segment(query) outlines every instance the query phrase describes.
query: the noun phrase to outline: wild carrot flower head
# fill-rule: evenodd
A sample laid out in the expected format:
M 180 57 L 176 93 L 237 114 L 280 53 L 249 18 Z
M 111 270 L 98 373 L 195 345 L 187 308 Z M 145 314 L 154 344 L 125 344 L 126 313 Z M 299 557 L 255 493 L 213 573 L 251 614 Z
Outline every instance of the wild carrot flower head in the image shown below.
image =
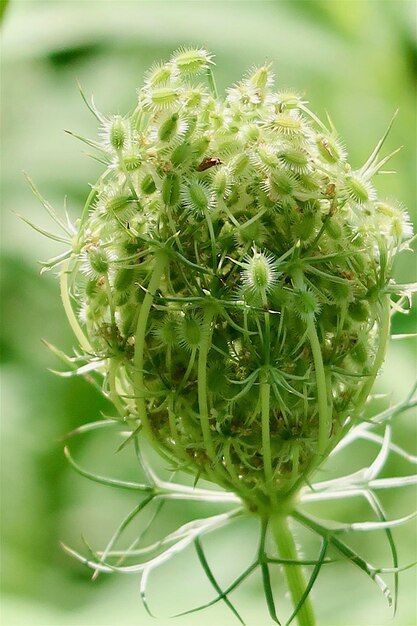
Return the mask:
M 202 49 L 180 49 L 166 63 L 156 65 L 148 71 L 132 115 L 105 117 L 89 105 L 100 122 L 102 141 L 96 144 L 107 167 L 92 192 L 76 231 L 69 267 L 72 293 L 83 316 L 78 333 L 88 354 L 104 365 L 106 393 L 116 400 L 121 419 L 128 421 L 162 454 L 178 466 L 238 493 L 253 509 L 274 507 L 277 500 L 297 491 L 311 471 L 320 464 L 360 414 L 384 357 L 389 321 L 393 259 L 411 233 L 403 207 L 378 198 L 371 179 L 386 160 L 378 161 L 382 140 L 363 168 L 354 169 L 332 124 L 321 122 L 297 93 L 276 91 L 270 64 L 255 68 L 219 98 L 212 73 L 213 56 Z
M 324 125 L 296 92 L 276 91 L 270 64 L 255 67 L 220 98 L 212 75 L 213 55 L 201 48 L 179 50 L 165 63 L 154 65 L 147 73 L 131 115 L 105 117 L 83 97 L 100 124 L 100 142 L 84 140 L 97 149 L 105 169 L 88 196 L 81 218 L 75 225 L 63 221 L 31 185 L 45 207 L 66 235 L 50 237 L 69 243 L 69 250 L 45 265 L 46 269 L 64 263 L 61 272 L 61 298 L 82 351 L 65 361 L 99 384 L 118 412 L 115 418 L 132 428 L 123 445 L 133 441 L 150 485 L 123 482 L 84 471 L 67 455 L 78 471 L 96 481 L 139 491 L 144 497 L 115 533 L 105 551 L 91 560 L 73 553 L 97 571 L 142 571 L 142 598 L 152 569 L 192 541 L 210 582 L 219 592 L 198 537 L 242 514 L 257 513 L 262 525 L 257 560 L 229 587 L 232 591 L 259 565 L 270 617 L 278 623 L 268 569 L 272 563 L 283 563 L 295 608 L 288 624 L 298 614 L 300 624 L 312 626 L 315 620 L 307 597 L 330 547 L 368 574 L 390 601 L 390 593 L 379 572 L 336 536 L 340 531 L 384 529 L 392 553 L 394 577 L 400 572 L 390 528 L 411 518 L 387 521 L 377 496 L 366 488 L 409 485 L 409 478 L 376 479 L 391 449 L 411 461 L 416 459 L 390 443 L 388 426 L 383 437 L 365 432 L 361 423 L 364 407 L 385 357 L 392 308 L 401 311 L 415 285 L 395 285 L 392 275 L 396 255 L 407 247 L 413 231 L 403 206 L 380 197 L 371 179 L 395 153 L 379 158 L 389 127 L 363 167 L 353 168 L 331 121 Z M 186 524 L 156 545 L 160 555 L 123 568 L 112 547 L 126 527 L 154 498 L 180 498 L 239 504 L 241 508 Z M 310 478 L 327 457 L 367 434 L 382 450 L 366 471 L 311 485 Z M 379 521 L 346 524 L 333 528 L 299 510 L 298 503 L 359 495 L 364 497 Z M 227 490 L 214 492 L 161 482 L 140 456 L 140 442 L 146 439 L 171 466 L 210 481 Z M 289 516 L 321 537 L 321 550 L 307 587 L 297 566 L 302 566 L 286 520 Z M 266 530 L 271 529 L 281 560 L 267 557 Z M 411 394 L 406 402 L 379 415 L 381 423 L 415 403 Z M 149 554 L 149 548 L 124 550 L 123 558 Z M 216 600 L 223 599 L 240 619 L 224 592 Z

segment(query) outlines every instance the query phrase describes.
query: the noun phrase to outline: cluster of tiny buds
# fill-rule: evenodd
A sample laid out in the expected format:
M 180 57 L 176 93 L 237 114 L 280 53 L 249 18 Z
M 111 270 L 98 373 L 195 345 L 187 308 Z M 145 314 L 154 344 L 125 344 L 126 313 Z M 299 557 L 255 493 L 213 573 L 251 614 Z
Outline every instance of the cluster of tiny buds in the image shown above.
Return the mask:
M 269 62 L 252 70 L 220 98 L 213 77 L 213 55 L 201 48 L 177 50 L 168 62 L 151 67 L 138 94 L 138 102 L 131 115 L 104 117 L 93 104 L 89 106 L 100 122 L 101 143 L 95 143 L 106 169 L 93 189 L 88 211 L 80 222 L 73 271 L 74 296 L 78 299 L 83 326 L 95 358 L 106 359 L 108 392 L 120 396 L 121 417 L 139 420 L 144 433 L 169 458 L 257 502 L 274 488 L 289 489 L 341 431 L 352 408 L 363 404 L 379 353 L 380 329 L 385 325 L 384 301 L 394 258 L 412 232 L 405 210 L 397 203 L 379 199 L 371 179 L 389 159 L 379 157 L 385 136 L 363 166 L 354 170 L 347 161 L 347 153 L 330 119 L 325 124 L 317 118 L 301 95 L 290 91 L 274 91 L 274 78 Z

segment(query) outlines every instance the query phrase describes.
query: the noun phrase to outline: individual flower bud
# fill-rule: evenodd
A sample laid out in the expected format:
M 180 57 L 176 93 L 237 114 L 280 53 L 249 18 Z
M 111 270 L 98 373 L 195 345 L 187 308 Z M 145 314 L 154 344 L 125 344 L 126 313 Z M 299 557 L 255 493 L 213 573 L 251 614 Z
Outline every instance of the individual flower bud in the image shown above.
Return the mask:
M 158 136 L 161 141 L 169 141 L 175 134 L 178 128 L 179 122 L 179 114 L 176 112 L 166 119 L 158 129 Z
M 178 174 L 174 172 L 169 172 L 166 176 L 163 182 L 162 191 L 162 200 L 166 206 L 175 206 L 178 204 L 180 197 L 180 182 Z
M 191 157 L 192 153 L 192 145 L 189 141 L 185 141 L 176 147 L 173 151 L 171 157 L 171 161 L 174 166 L 178 166 L 185 162 Z
M 231 187 L 232 181 L 232 177 L 228 167 L 220 167 L 215 170 L 212 176 L 211 182 L 211 186 L 216 196 L 221 197 L 225 197 L 229 194 Z
M 107 274 L 109 267 L 109 261 L 105 251 L 95 246 L 89 246 L 86 250 L 85 257 L 86 255 L 86 262 L 84 266 L 89 274 L 97 276 L 101 276 Z
M 248 257 L 243 265 L 242 278 L 243 287 L 254 293 L 267 293 L 273 288 L 277 281 L 278 273 L 274 258 L 271 254 L 259 252 L 254 248 L 252 256 Z
M 154 336 L 164 345 L 169 346 L 175 346 L 178 342 L 178 320 L 176 316 L 170 314 L 166 314 L 163 319 L 158 322 L 153 332 Z
M 207 90 L 201 86 L 194 87 L 189 87 L 182 95 L 182 99 L 184 103 L 185 108 L 189 110 L 195 109 L 199 107 L 203 104 L 204 100 L 207 96 Z
M 309 161 L 309 155 L 302 148 L 294 147 L 288 147 L 279 154 L 279 159 L 282 164 L 287 168 L 297 174 L 305 174 L 311 169 Z
M 321 306 L 315 293 L 308 289 L 303 290 L 295 290 L 293 296 L 293 303 L 295 312 L 297 316 L 304 320 L 308 319 L 310 317 L 314 317 L 320 313 Z
M 180 94 L 179 90 L 173 86 L 163 86 L 161 87 L 156 87 L 148 89 L 144 92 L 144 104 L 146 108 L 151 111 L 160 111 L 175 106 L 178 102 Z
M 303 241 L 307 241 L 314 233 L 315 226 L 316 222 L 316 216 L 312 213 L 308 213 L 306 214 L 300 214 L 294 225 L 294 232 L 297 238 L 298 237 Z
M 180 72 L 189 73 L 199 73 L 209 67 L 213 62 L 213 55 L 203 49 L 181 48 L 171 56 L 171 62 Z
M 143 178 L 140 185 L 141 190 L 143 194 L 148 195 L 152 194 L 156 189 L 155 181 L 154 180 L 153 176 L 149 173 L 147 173 Z
M 252 153 L 251 158 L 252 162 L 256 169 L 268 175 L 276 171 L 279 166 L 279 161 L 276 148 L 273 146 L 266 144 L 262 144 L 257 146 L 256 151 Z
M 191 212 L 200 213 L 204 213 L 211 208 L 212 204 L 211 192 L 209 187 L 206 183 L 196 180 L 192 180 L 183 187 L 182 194 L 182 201 L 185 208 Z
M 302 103 L 302 99 L 300 95 L 294 92 L 290 91 L 283 91 L 276 94 L 276 100 L 278 107 L 279 111 L 295 109 L 299 107 L 300 103 Z
M 247 224 L 243 224 L 236 229 L 235 233 L 235 237 L 238 243 L 243 245 L 248 244 L 253 244 L 256 246 L 263 246 L 267 238 L 267 232 L 265 227 L 260 220 L 255 220 Z
M 250 165 L 250 161 L 249 157 L 245 154 L 241 154 L 236 157 L 231 161 L 230 166 L 233 175 L 238 177 L 247 174 L 248 169 Z
M 341 226 L 339 223 L 336 218 L 331 217 L 326 221 L 325 225 L 325 229 L 330 238 L 334 240 L 338 240 L 342 237 L 343 231 Z
M 201 338 L 201 321 L 194 316 L 190 315 L 185 315 L 179 323 L 178 328 L 179 343 L 183 348 L 187 350 L 191 350 L 197 348 L 200 342 Z
M 95 279 L 89 279 L 86 284 L 85 287 L 85 293 L 88 298 L 92 298 L 96 297 L 99 289 L 98 287 L 97 280 Z
M 397 203 L 393 204 L 389 204 L 388 202 L 376 202 L 375 207 L 377 214 L 384 218 L 383 221 L 384 230 L 387 230 L 396 240 L 406 239 L 412 236 L 413 230 L 409 217 L 403 207 Z
M 140 166 L 142 161 L 140 156 L 134 152 L 127 152 L 123 157 L 123 161 L 127 171 L 131 172 L 137 170 Z
M 359 322 L 363 322 L 367 320 L 369 316 L 369 308 L 366 302 L 358 300 L 358 301 L 353 302 L 349 305 L 348 312 L 349 316 L 355 321 Z
M 173 76 L 173 67 L 169 64 L 165 64 L 159 63 L 153 65 L 146 74 L 145 79 L 145 85 L 149 85 L 150 87 L 154 87 L 162 84 L 166 84 Z
M 270 198 L 275 201 L 293 196 L 297 186 L 297 179 L 291 174 L 283 171 L 274 173 L 265 183 L 265 188 Z
M 208 136 L 204 135 L 193 141 L 192 146 L 192 153 L 196 158 L 201 157 L 205 153 L 208 148 L 210 144 L 210 140 Z
M 327 289 L 333 301 L 340 304 L 349 302 L 351 294 L 351 290 L 350 286 L 346 283 L 341 282 L 329 281 Z
M 110 121 L 109 128 L 109 141 L 111 146 L 117 151 L 122 150 L 125 145 L 127 137 L 126 124 L 122 117 L 116 114 Z
M 131 196 L 127 194 L 116 194 L 110 194 L 104 201 L 104 205 L 107 212 L 111 214 L 118 214 L 122 212 L 131 207 L 133 200 Z
M 135 275 L 134 268 L 127 267 L 118 269 L 115 275 L 113 284 L 115 289 L 118 291 L 123 291 L 127 290 L 134 281 Z
M 370 200 L 374 200 L 376 196 L 375 190 L 370 182 L 365 180 L 357 173 L 347 174 L 344 182 L 343 189 L 347 196 L 353 201 L 362 204 Z
M 304 124 L 300 116 L 285 112 L 283 112 L 276 115 L 271 123 L 271 128 L 272 128 L 284 136 L 294 137 L 297 136 L 301 136 L 304 130 Z
M 260 131 L 259 126 L 255 123 L 251 123 L 239 127 L 237 133 L 238 139 L 244 143 L 255 143 L 259 139 L 260 135 Z
M 320 155 L 327 163 L 334 164 L 344 159 L 345 155 L 344 149 L 336 139 L 330 135 L 325 135 L 319 134 L 316 138 L 316 145 L 318 149 Z
M 268 64 L 254 69 L 248 74 L 248 78 L 247 80 L 257 88 L 261 89 L 265 89 L 267 87 L 271 87 L 273 82 L 273 75 L 271 69 L 271 64 Z

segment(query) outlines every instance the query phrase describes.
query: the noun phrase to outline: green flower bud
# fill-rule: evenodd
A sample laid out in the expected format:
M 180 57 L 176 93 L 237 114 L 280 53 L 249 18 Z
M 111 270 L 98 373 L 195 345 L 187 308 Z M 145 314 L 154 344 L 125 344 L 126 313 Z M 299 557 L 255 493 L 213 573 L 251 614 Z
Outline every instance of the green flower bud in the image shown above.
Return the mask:
M 279 156 L 281 163 L 289 169 L 296 173 L 307 173 L 309 169 L 309 161 L 308 154 L 301 149 L 297 148 L 288 147 L 285 151 L 281 152 Z
M 146 109 L 158 111 L 165 109 L 177 104 L 180 95 L 178 90 L 175 87 L 163 86 L 161 87 L 156 87 L 151 89 L 146 93 L 145 100 Z
M 192 145 L 186 141 L 175 148 L 171 156 L 171 161 L 174 166 L 177 166 L 188 160 L 192 154 Z
M 121 268 L 115 273 L 114 284 L 113 282 L 114 288 L 118 291 L 124 291 L 134 282 L 135 273 L 133 268 Z
M 161 125 L 158 130 L 158 136 L 161 141 L 169 141 L 173 136 L 176 132 L 178 127 L 179 121 L 179 117 L 178 113 L 174 113 L 166 120 Z
M 124 155 L 123 160 L 124 163 L 126 168 L 129 172 L 137 170 L 140 167 L 141 163 L 141 159 L 139 155 L 133 152 Z
M 203 213 L 210 209 L 211 205 L 211 199 L 210 188 L 205 184 L 199 181 L 192 181 L 184 187 L 182 194 L 182 200 L 185 208 L 193 212 L 198 212 Z
M 319 314 L 321 306 L 316 295 L 312 291 L 305 289 L 307 290 L 300 290 L 294 291 L 294 302 L 293 302 L 296 315 L 297 315 L 302 319 L 306 319 L 310 317 L 313 317 Z
M 326 136 L 321 134 L 316 137 L 316 144 L 319 151 L 320 156 L 326 161 L 331 164 L 335 164 L 340 161 L 344 159 L 344 151 L 335 138 L 331 136 Z
M 90 268 L 91 273 L 95 275 L 99 276 L 107 274 L 109 267 L 109 263 L 108 258 L 105 252 L 99 248 L 94 246 L 92 246 L 87 249 L 86 254 L 87 258 L 87 262 Z
M 253 255 L 246 260 L 242 274 L 242 281 L 245 287 L 251 291 L 260 293 L 270 291 L 276 283 L 278 274 L 274 259 L 271 254 L 267 254 L 254 250 Z
M 178 333 L 179 337 L 179 342 L 182 347 L 188 350 L 192 350 L 193 348 L 197 348 L 200 342 L 201 338 L 201 322 L 195 317 L 185 315 L 179 324 L 179 329 Z
M 401 241 L 412 233 L 404 210 L 395 203 L 380 200 L 371 180 L 381 159 L 353 170 L 331 124 L 328 132 L 297 92 L 276 92 L 269 64 L 252 70 L 223 95 L 216 95 L 211 70 L 213 55 L 200 48 L 177 50 L 167 63 L 151 67 L 138 94 L 138 105 L 131 117 L 114 116 L 104 124 L 104 148 L 113 153 L 111 166 L 94 187 L 94 198 L 80 220 L 63 282 L 69 289 L 68 301 L 81 311 L 81 328 L 76 330 L 87 362 L 100 363 L 100 372 L 112 387 L 111 395 L 120 414 L 144 438 L 173 465 L 237 493 L 252 511 L 264 511 L 266 518 L 291 492 L 294 497 L 315 469 L 360 416 L 383 356 L 389 326 L 393 263 Z
M 164 180 L 162 188 L 162 199 L 166 206 L 175 206 L 178 204 L 180 197 L 180 180 L 178 174 L 171 172 L 167 174 Z
M 213 56 L 203 49 L 191 49 L 183 48 L 174 53 L 171 58 L 171 61 L 175 67 L 182 72 L 187 73 L 199 73 L 205 69 L 207 69 L 212 62 Z
M 112 147 L 116 150 L 121 150 L 125 145 L 127 135 L 125 125 L 123 119 L 119 116 L 114 116 L 110 123 L 109 134 L 109 140 Z
M 369 200 L 375 199 L 375 192 L 372 186 L 369 182 L 364 180 L 360 175 L 356 174 L 346 175 L 344 186 L 345 191 L 349 198 L 359 204 L 363 204 Z
M 294 232 L 302 241 L 306 241 L 313 235 L 316 222 L 316 215 L 309 213 L 300 215 L 294 226 Z
M 343 234 L 342 228 L 338 222 L 335 218 L 332 218 L 328 219 L 325 226 L 327 234 L 334 240 L 339 240 L 342 236 L 342 232 Z
M 171 315 L 166 315 L 163 320 L 159 322 L 154 330 L 154 334 L 157 338 L 163 345 L 170 346 L 175 346 L 178 342 L 178 332 L 177 328 L 178 324 L 178 320 L 175 316 Z
M 145 195 L 149 195 L 153 193 L 156 189 L 156 187 L 155 182 L 151 174 L 147 173 L 143 178 L 141 182 L 141 190 Z
M 349 316 L 355 321 L 359 322 L 363 322 L 367 320 L 369 316 L 369 308 L 365 301 L 357 301 L 350 304 L 348 310 Z

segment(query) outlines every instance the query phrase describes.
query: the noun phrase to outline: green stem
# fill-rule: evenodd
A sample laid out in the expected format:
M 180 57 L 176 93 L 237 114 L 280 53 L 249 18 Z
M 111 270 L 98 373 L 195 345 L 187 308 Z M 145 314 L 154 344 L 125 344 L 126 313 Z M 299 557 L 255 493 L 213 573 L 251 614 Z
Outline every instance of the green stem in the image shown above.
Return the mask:
M 211 331 L 211 324 L 213 317 L 213 312 L 208 308 L 205 312 L 204 316 L 201 341 L 200 342 L 198 362 L 198 398 L 200 418 L 204 444 L 210 459 L 214 461 L 215 455 L 215 451 L 212 439 L 209 421 L 206 372 L 207 374 L 207 358 L 210 347 Z
M 70 325 L 82 349 L 87 353 L 93 353 L 93 350 L 78 321 L 74 313 L 70 300 L 68 282 L 68 277 L 70 262 L 69 258 L 63 265 L 60 275 L 60 293 L 64 308 L 66 314 Z
M 265 477 L 265 478 L 271 488 L 272 476 L 272 461 L 270 435 L 270 385 L 268 381 L 268 375 L 266 372 L 262 372 L 260 383 L 261 420 L 262 436 L 262 449 Z
M 330 431 L 330 417 L 328 408 L 327 393 L 326 377 L 320 343 L 318 337 L 313 316 L 308 316 L 307 321 L 307 334 L 310 344 L 312 352 L 316 379 L 319 420 L 317 455 L 321 457 L 327 447 Z M 305 290 L 305 285 L 302 272 L 301 270 L 295 270 L 293 276 L 294 284 L 297 289 Z M 318 458 L 319 464 L 322 458 Z
M 123 417 L 126 411 L 122 401 L 121 402 L 117 387 L 117 371 L 119 364 L 118 360 L 115 358 L 109 358 L 108 375 L 109 398 L 119 413 L 120 417 Z
M 387 344 L 390 336 L 390 314 L 391 308 L 390 301 L 390 296 L 386 295 L 382 303 L 380 319 L 378 331 L 379 337 L 379 342 L 373 365 L 370 373 L 364 384 L 358 393 L 355 403 L 355 410 L 351 420 L 342 428 L 332 446 L 333 447 L 341 440 L 354 424 L 355 419 L 362 413 L 368 398 L 384 360 L 386 355 Z
M 187 369 L 182 380 L 181 384 L 179 388 L 180 390 L 184 388 L 185 384 L 186 384 L 191 373 L 192 369 L 194 365 L 197 348 L 196 346 L 193 346 L 190 358 L 187 368 Z
M 326 378 L 321 349 L 313 317 L 309 317 L 307 321 L 307 331 L 312 351 L 316 377 L 317 393 L 318 399 L 319 421 L 318 444 L 317 453 L 320 457 L 324 452 L 327 446 L 330 430 L 330 418 L 328 414 L 327 391 Z
M 216 272 L 217 268 L 217 264 L 216 243 L 216 239 L 211 218 L 207 209 L 204 213 L 208 227 L 210 237 L 211 245 L 212 258 L 213 272 Z
M 144 382 L 144 361 L 145 339 L 149 314 L 153 303 L 154 295 L 160 283 L 161 278 L 165 270 L 167 262 L 167 258 L 165 254 L 160 254 L 156 259 L 144 299 L 139 312 L 135 337 L 135 342 L 134 365 L 135 369 L 134 376 L 134 383 L 135 395 L 137 395 L 136 403 L 138 415 L 142 425 L 144 432 L 151 441 L 153 438 L 153 434 L 149 422 L 146 406 L 146 390 Z
M 121 149 L 117 149 L 117 154 L 119 165 L 125 177 L 126 182 L 131 192 L 131 193 L 137 204 L 139 209 L 142 209 L 139 199 L 138 195 L 132 181 L 131 175 L 127 169 L 123 157 L 123 153 Z
M 206 72 L 209 88 L 212 95 L 216 100 L 218 97 L 218 92 L 213 72 L 211 68 L 207 68 L 207 72 Z
M 278 551 L 280 557 L 285 560 L 298 561 L 299 557 L 294 539 L 288 524 L 288 518 L 282 515 L 278 515 L 271 518 L 271 527 Z M 301 565 L 296 565 L 284 564 L 283 566 L 294 609 L 299 605 L 307 585 Z M 311 602 L 308 596 L 297 614 L 297 619 L 299 626 L 315 626 L 316 622 Z

